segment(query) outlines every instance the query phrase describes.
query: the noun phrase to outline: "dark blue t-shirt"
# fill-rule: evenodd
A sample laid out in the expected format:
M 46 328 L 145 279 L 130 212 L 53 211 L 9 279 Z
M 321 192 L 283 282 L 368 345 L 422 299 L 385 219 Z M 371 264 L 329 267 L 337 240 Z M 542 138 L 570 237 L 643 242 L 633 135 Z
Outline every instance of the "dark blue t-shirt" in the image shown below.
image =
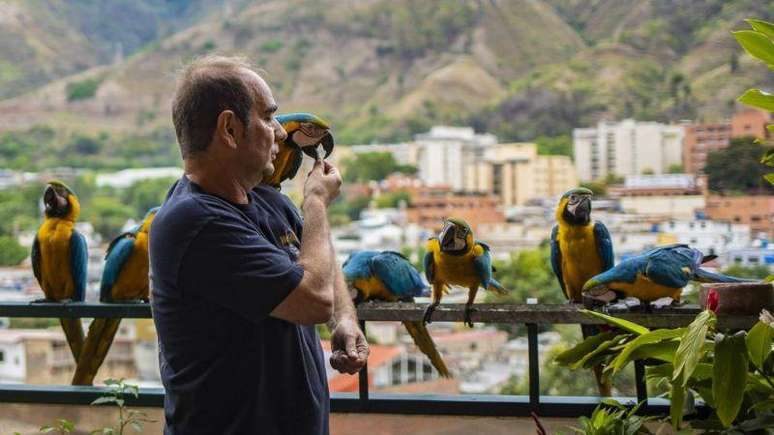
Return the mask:
M 150 253 L 153 315 L 159 338 L 161 376 L 165 389 L 165 434 L 328 434 L 329 398 L 322 350 L 315 329 L 273 318 L 268 315 L 301 281 L 304 272 L 297 263 L 298 245 L 293 253 L 285 241 L 294 237 L 283 231 L 289 221 L 279 223 L 269 201 L 252 192 L 246 205 L 235 204 L 206 193 L 184 176 L 173 187 L 155 218 L 150 231 Z

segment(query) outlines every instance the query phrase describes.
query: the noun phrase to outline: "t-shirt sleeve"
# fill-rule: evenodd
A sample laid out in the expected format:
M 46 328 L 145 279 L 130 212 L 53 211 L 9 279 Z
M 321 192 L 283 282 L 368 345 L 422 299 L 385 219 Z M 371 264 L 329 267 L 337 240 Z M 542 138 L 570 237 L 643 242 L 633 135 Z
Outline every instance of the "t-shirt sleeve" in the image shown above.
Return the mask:
M 183 297 L 198 297 L 231 310 L 251 321 L 260 322 L 299 285 L 303 276 L 303 268 L 290 259 L 287 253 L 272 244 L 257 230 L 245 227 L 243 223 L 222 218 L 218 218 L 207 223 L 189 245 L 181 265 L 179 279 Z

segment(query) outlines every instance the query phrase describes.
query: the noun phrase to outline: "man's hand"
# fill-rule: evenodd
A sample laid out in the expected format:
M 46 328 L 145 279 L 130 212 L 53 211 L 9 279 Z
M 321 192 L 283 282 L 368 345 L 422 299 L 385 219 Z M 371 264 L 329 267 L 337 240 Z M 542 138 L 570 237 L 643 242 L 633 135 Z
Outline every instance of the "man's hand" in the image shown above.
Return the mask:
M 332 165 L 325 161 L 317 160 L 309 174 L 304 187 L 304 198 L 305 200 L 311 197 L 316 197 L 322 200 L 327 207 L 338 195 L 342 180 L 338 170 Z
M 331 342 L 332 346 L 332 354 L 330 358 L 330 362 L 332 367 L 342 373 L 353 374 L 357 373 L 366 363 L 369 352 L 369 347 L 365 337 L 355 321 L 347 319 L 339 322 L 336 326 L 332 334 Z

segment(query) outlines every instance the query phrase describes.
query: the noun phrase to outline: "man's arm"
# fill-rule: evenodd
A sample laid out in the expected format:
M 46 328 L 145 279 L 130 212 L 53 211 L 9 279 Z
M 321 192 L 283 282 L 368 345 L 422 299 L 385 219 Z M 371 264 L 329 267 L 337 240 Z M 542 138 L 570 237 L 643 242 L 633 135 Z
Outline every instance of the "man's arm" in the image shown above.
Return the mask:
M 360 329 L 357 321 L 356 312 L 347 287 L 341 268 L 334 262 L 332 273 L 334 280 L 334 313 L 328 325 L 332 333 L 331 341 L 332 347 L 332 353 L 330 359 L 331 366 L 341 372 L 352 374 L 356 373 L 365 365 L 369 352 L 368 344 L 364 335 Z M 331 250 L 331 257 L 335 259 L 335 251 Z
M 334 312 L 334 276 L 330 273 L 335 264 L 335 258 L 329 254 L 333 251 L 327 217 L 327 206 L 337 195 L 341 179 L 333 166 L 317 162 L 310 175 L 305 186 L 305 198 L 302 207 L 304 216 L 303 233 L 300 250 L 299 263 L 305 272 L 299 285 L 271 312 L 272 316 L 296 323 L 307 325 L 329 322 Z

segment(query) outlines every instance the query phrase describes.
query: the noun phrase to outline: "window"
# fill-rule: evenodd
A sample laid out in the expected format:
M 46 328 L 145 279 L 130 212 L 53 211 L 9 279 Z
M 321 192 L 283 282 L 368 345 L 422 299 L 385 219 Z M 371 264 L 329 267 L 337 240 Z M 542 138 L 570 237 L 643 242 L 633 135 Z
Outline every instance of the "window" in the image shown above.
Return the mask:
M 4 351 L 0 351 L 0 363 L 4 362 L 5 360 L 5 355 Z

